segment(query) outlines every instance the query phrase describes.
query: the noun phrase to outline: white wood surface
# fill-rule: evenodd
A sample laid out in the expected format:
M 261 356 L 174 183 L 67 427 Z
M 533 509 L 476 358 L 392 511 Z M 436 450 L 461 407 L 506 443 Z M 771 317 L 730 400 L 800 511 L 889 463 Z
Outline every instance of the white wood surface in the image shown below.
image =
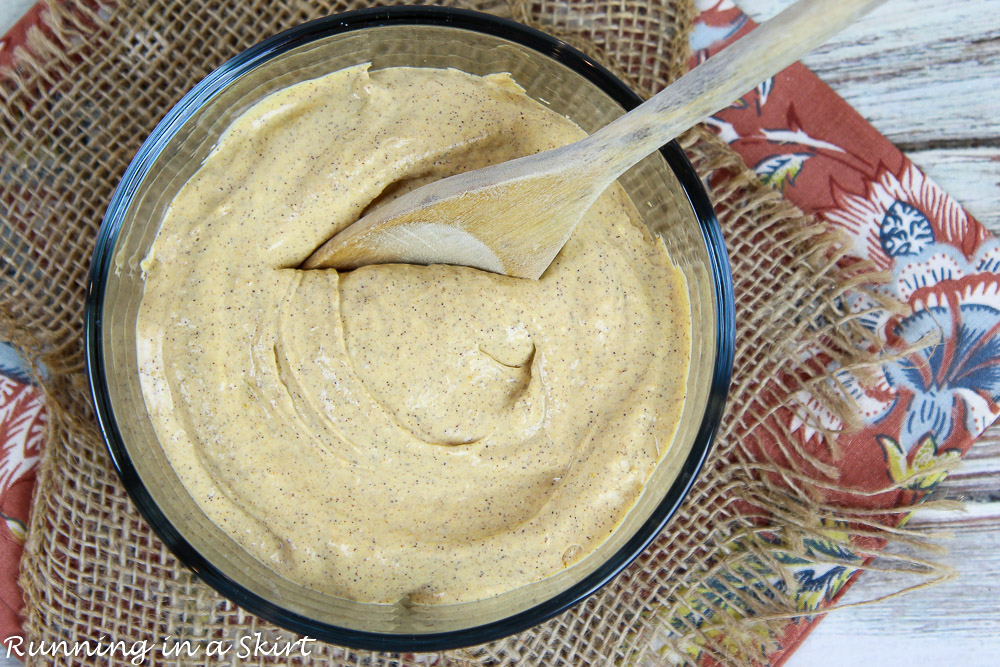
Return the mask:
M 1000 234 L 1000 0 L 891 0 L 804 61 L 983 223 Z M 937 497 L 967 499 L 969 512 L 960 515 L 923 512 L 910 525 L 950 524 L 955 536 L 943 561 L 956 569 L 958 576 L 949 582 L 882 603 L 831 613 L 787 663 L 790 667 L 957 664 L 966 667 L 1000 665 L 1000 430 L 998 426 L 979 442 L 937 493 Z M 876 597 L 905 581 L 866 575 L 848 594 L 845 603 Z M 756 21 L 771 17 L 788 4 L 788 0 L 736 0 Z M 0 0 L 0 35 L 32 4 L 32 0 Z
M 6 33 L 29 8 L 34 5 L 36 0 L 0 0 L 0 36 Z
M 988 134 L 991 126 L 983 126 L 982 133 L 974 145 L 961 148 L 925 148 L 906 151 L 908 156 L 922 169 L 970 212 L 995 233 L 1000 233 L 1000 131 L 996 124 L 1000 118 L 1000 109 L 993 123 L 992 134 Z M 994 105 L 1000 107 L 1000 91 L 993 91 Z
M 803 61 L 994 233 L 1000 233 L 1000 0 L 891 0 Z M 856 665 L 960 665 L 964 667 L 1000 665 L 1000 427 L 995 427 L 975 445 L 959 468 L 948 478 L 934 497 L 966 500 L 967 513 L 918 513 L 911 526 L 948 524 L 954 535 L 940 560 L 957 571 L 955 579 L 893 599 L 829 614 L 786 664 L 790 667 L 848 667 Z M 845 603 L 871 599 L 911 583 L 901 578 L 865 574 L 845 596 Z M 735 0 L 755 20 L 767 19 L 786 5 L 789 0 Z
M 997 91 L 1000 87 L 1000 51 L 996 43 L 1000 36 L 1000 5 L 994 0 L 889 0 L 802 61 L 847 99 L 887 137 L 905 149 L 922 144 L 967 146 L 970 134 L 998 136 Z M 791 0 L 735 0 L 737 4 L 756 20 L 768 18 L 789 4 Z

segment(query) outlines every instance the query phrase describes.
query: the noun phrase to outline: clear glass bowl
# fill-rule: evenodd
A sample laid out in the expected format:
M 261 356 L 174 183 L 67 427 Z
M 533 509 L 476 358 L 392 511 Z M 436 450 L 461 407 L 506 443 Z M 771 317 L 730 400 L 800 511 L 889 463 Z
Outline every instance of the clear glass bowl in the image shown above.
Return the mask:
M 135 322 L 143 287 L 138 264 L 148 251 L 170 200 L 199 166 L 224 129 L 247 108 L 277 89 L 369 60 L 375 69 L 394 66 L 454 67 L 475 74 L 509 72 L 531 95 L 591 132 L 640 103 L 640 98 L 600 65 L 562 42 L 516 23 L 483 14 L 436 7 L 397 7 L 358 11 L 316 20 L 272 37 L 225 63 L 189 92 L 154 129 L 127 170 L 110 203 L 98 237 L 91 270 L 86 326 L 87 363 L 99 424 L 120 477 L 147 522 L 174 553 L 212 587 L 247 610 L 291 630 L 322 640 L 353 647 L 395 651 L 437 650 L 479 643 L 524 630 L 583 600 L 615 576 L 653 540 L 679 506 L 705 458 L 721 416 L 731 376 L 733 348 L 733 306 L 730 267 L 718 224 L 700 180 L 675 142 L 636 166 L 620 179 L 650 229 L 663 238 L 672 258 L 686 274 L 693 320 L 691 368 L 682 420 L 674 445 L 655 470 L 637 504 L 607 542 L 573 566 L 549 578 L 486 600 L 443 606 L 372 605 L 328 596 L 285 580 L 254 559 L 206 517 L 178 479 L 157 442 L 140 389 L 136 359 Z

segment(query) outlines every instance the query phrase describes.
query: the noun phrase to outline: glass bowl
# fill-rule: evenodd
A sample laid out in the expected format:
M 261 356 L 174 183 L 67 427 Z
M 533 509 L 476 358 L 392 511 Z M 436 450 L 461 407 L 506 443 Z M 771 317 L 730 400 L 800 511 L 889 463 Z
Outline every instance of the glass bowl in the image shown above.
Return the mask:
M 135 322 L 143 287 L 139 263 L 147 253 L 168 204 L 212 148 L 222 131 L 243 111 L 274 90 L 339 69 L 370 61 L 374 70 L 392 66 L 454 67 L 477 75 L 509 71 L 528 94 L 593 132 L 642 100 L 599 64 L 558 40 L 514 22 L 479 13 L 436 7 L 396 7 L 356 11 L 311 21 L 266 40 L 222 65 L 185 95 L 151 133 L 128 168 L 111 201 L 99 233 L 91 270 L 86 313 L 86 361 L 99 424 L 121 479 L 145 519 L 176 556 L 215 589 L 245 609 L 286 628 L 325 641 L 357 648 L 397 651 L 439 650 L 489 641 L 533 626 L 583 600 L 620 572 L 656 537 L 684 498 L 704 460 L 721 417 L 731 375 L 733 348 L 733 306 L 730 267 L 717 220 L 699 179 L 679 147 L 672 142 L 619 179 L 652 232 L 662 237 L 672 258 L 686 276 L 692 315 L 692 351 L 686 400 L 675 442 L 653 473 L 638 502 L 609 540 L 581 561 L 551 577 L 495 597 L 453 605 L 432 606 L 361 603 L 325 595 L 283 579 L 247 553 L 204 515 L 167 461 L 153 431 L 140 388 L 136 357 Z

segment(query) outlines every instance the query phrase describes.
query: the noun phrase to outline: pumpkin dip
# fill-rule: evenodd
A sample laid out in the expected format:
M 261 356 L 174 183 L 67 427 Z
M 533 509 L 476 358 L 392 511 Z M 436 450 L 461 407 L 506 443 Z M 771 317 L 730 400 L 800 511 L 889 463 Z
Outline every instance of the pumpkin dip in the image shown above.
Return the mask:
M 508 75 L 478 77 L 452 70 L 357 66 L 279 90 L 238 117 L 170 206 L 143 266 L 145 285 L 136 328 L 142 390 L 159 439 L 184 485 L 212 520 L 280 576 L 323 592 L 362 601 L 448 603 L 488 597 L 551 575 L 594 550 L 621 522 L 675 436 L 689 362 L 690 314 L 682 275 L 638 220 L 635 210 L 617 183 L 593 207 L 540 281 L 515 279 L 460 266 L 373 265 L 349 273 L 295 268 L 323 242 L 375 204 L 434 179 L 569 143 L 585 134 L 570 121 L 527 97 Z

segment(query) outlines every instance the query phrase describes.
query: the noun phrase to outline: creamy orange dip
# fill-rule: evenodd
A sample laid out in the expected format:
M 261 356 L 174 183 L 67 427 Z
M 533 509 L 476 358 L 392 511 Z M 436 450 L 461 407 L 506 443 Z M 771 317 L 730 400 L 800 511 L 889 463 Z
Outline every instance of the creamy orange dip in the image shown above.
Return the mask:
M 527 97 L 507 74 L 482 78 L 451 70 L 394 68 L 372 72 L 361 65 L 286 88 L 256 103 L 228 128 L 204 164 L 173 200 L 144 264 L 145 284 L 137 325 L 142 390 L 160 442 L 186 488 L 215 523 L 276 573 L 310 588 L 360 601 L 447 603 L 491 596 L 554 574 L 594 550 L 621 522 L 674 438 L 689 363 L 690 317 L 682 275 L 641 224 L 631 203 L 617 184 L 601 197 L 540 281 L 521 280 L 458 266 L 382 265 L 346 272 L 296 269 L 323 241 L 359 217 L 366 208 L 423 182 L 572 142 L 585 134 L 570 121 Z

